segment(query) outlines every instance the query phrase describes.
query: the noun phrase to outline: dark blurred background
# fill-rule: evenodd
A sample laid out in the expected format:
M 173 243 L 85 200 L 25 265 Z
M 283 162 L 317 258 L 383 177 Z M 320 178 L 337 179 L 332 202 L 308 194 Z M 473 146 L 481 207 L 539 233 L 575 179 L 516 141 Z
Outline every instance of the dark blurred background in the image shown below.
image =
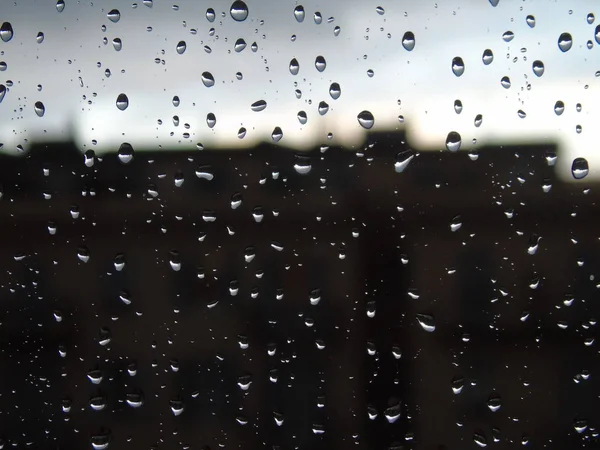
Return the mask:
M 372 134 L 366 147 L 355 152 L 332 147 L 298 155 L 266 144 L 248 151 L 140 152 L 126 165 L 115 154 L 84 157 L 71 143 L 38 145 L 22 158 L 3 156 L 0 162 L 1 198 L 0 349 L 0 432 L 5 446 L 23 448 L 232 448 L 399 449 L 514 448 L 523 444 L 533 448 L 596 448 L 598 400 L 593 374 L 598 366 L 596 342 L 598 247 L 598 190 L 585 180 L 568 184 L 557 180 L 550 165 L 555 149 L 547 145 L 480 149 L 480 153 L 413 152 L 399 134 Z M 412 160 L 400 174 L 394 165 L 412 155 Z

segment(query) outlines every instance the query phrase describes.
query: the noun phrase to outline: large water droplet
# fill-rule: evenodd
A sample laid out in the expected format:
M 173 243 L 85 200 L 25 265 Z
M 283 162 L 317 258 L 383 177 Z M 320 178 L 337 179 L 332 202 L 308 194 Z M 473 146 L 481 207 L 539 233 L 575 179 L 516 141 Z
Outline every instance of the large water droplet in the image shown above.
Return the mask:
M 514 38 L 514 33 L 511 31 L 505 31 L 507 32 L 503 33 L 502 38 L 505 42 L 509 42 L 513 40 Z
M 416 41 L 415 40 L 415 36 L 413 32 L 409 31 L 406 31 L 402 39 L 402 45 L 406 51 L 411 51 L 414 49 Z
M 376 8 L 376 12 L 380 15 L 384 15 L 385 13 L 385 9 L 381 6 L 377 6 Z
M 14 32 L 11 23 L 7 22 L 4 22 L 0 27 L 0 39 L 4 42 L 8 42 L 13 38 Z
M 503 88 L 508 89 L 511 87 L 511 82 L 509 77 L 507 76 L 503 76 L 500 81 Z
M 500 0 L 489 0 L 489 3 L 492 5 L 490 6 L 496 7 L 499 3 Z
M 304 124 L 303 125 L 307 123 L 307 115 L 305 111 L 299 111 L 297 115 L 298 121 L 299 119 L 300 124 Z
M 559 48 L 562 52 L 566 52 L 570 50 L 573 44 L 572 36 L 569 33 L 565 32 L 560 35 L 558 39 L 558 46 Z
M 176 49 L 177 53 L 181 55 L 182 54 L 186 51 L 186 42 L 182 40 L 183 41 L 179 41 L 176 47 Z
M 133 147 L 128 143 L 126 142 L 121 144 L 118 150 L 118 157 L 120 161 L 124 164 L 127 164 L 131 162 L 134 156 L 134 152 Z
M 340 97 L 341 93 L 341 89 L 340 85 L 336 82 L 335 82 L 331 84 L 329 89 L 329 93 L 332 98 L 332 99 L 336 100 Z
M 289 70 L 292 75 L 297 75 L 299 72 L 299 64 L 296 58 L 293 58 L 290 62 L 289 66 Z
M 213 75 L 209 72 L 203 72 L 201 78 L 203 83 L 206 87 L 210 87 L 214 86 L 215 82 Z
M 463 75 L 465 68 L 465 66 L 462 58 L 457 56 L 453 58 L 451 67 L 453 72 L 455 76 L 459 77 Z
M 586 20 L 588 24 L 593 24 L 595 20 L 595 15 L 593 13 L 589 13 L 586 17 Z
M 127 95 L 123 93 L 122 93 L 120 94 L 119 94 L 116 101 L 116 105 L 118 109 L 122 111 L 126 110 L 129 105 L 129 101 Z
M 107 17 L 111 22 L 116 23 L 120 20 L 120 11 L 116 9 L 112 9 L 107 13 Z
M 170 408 L 174 416 L 178 416 L 182 414 L 185 408 L 184 403 L 180 400 L 170 400 L 169 405 L 170 403 Z
M 571 171 L 573 178 L 579 180 L 584 178 L 588 175 L 589 171 L 589 166 L 588 162 L 585 158 L 579 157 L 573 160 L 572 164 Z
M 247 45 L 244 39 L 240 38 L 238 38 L 235 43 L 234 46 L 234 51 L 238 53 L 239 53 L 245 49 Z
M 216 125 L 217 121 L 216 117 L 214 113 L 208 113 L 206 119 L 207 126 L 210 128 L 214 128 Z
M 275 127 L 271 135 L 272 140 L 276 143 L 280 141 L 282 139 L 283 135 L 283 133 L 280 127 Z
M 102 433 L 95 435 L 90 438 L 90 442 L 94 450 L 104 450 L 109 446 L 110 442 L 110 435 L 107 431 L 106 433 Z
M 401 416 L 401 407 L 399 402 L 389 407 L 384 410 L 384 415 L 388 423 L 393 423 L 397 421 Z
M 596 43 L 600 44 L 600 25 L 598 25 L 596 26 L 594 34 Z
M 213 8 L 208 8 L 206 11 L 206 17 L 209 22 L 214 22 L 216 16 L 215 12 Z
M 133 408 L 138 408 L 142 406 L 144 402 L 143 395 L 140 393 L 135 392 L 137 393 L 128 393 L 126 396 L 126 401 L 127 405 Z
M 456 114 L 460 114 L 462 112 L 463 106 L 461 101 L 457 99 L 454 103 L 454 109 L 456 113 Z
M 251 105 L 251 110 L 255 112 L 260 112 L 264 110 L 267 106 L 267 102 L 264 100 L 258 100 Z
M 119 38 L 115 38 L 112 40 L 113 48 L 117 51 L 121 51 L 122 47 L 122 40 Z
M 116 271 L 122 271 L 125 266 L 126 263 L 124 254 L 117 254 L 114 259 L 113 261 L 113 265 L 114 265 Z
M 527 25 L 531 28 L 534 28 L 536 24 L 536 20 L 534 16 L 533 15 L 529 15 L 526 17 L 526 21 Z
M 88 248 L 83 246 L 82 246 L 78 248 L 77 255 L 78 259 L 83 262 L 86 263 L 89 261 L 90 257 L 90 252 Z
M 494 57 L 493 53 L 491 49 L 485 49 L 482 55 L 482 63 L 483 61 L 484 65 L 488 65 L 492 63 L 494 58 Z
M 305 17 L 305 10 L 303 6 L 301 5 L 299 5 L 294 8 L 294 16 L 298 22 L 303 22 L 303 21 Z
M 312 168 L 310 158 L 303 156 L 298 156 L 298 155 L 295 157 L 296 161 L 294 165 L 294 170 L 299 174 L 304 175 L 309 174 Z
M 106 406 L 106 400 L 104 397 L 100 396 L 95 396 L 90 399 L 89 404 L 90 408 L 95 411 L 99 411 L 105 408 Z
M 554 106 L 554 111 L 557 116 L 559 116 L 563 114 L 565 107 L 565 106 L 564 102 L 560 101 L 560 100 L 556 102 Z
M 62 13 L 65 8 L 65 1 L 63 0 L 58 0 L 56 4 L 56 10 L 60 13 Z
M 579 419 L 574 422 L 574 428 L 576 432 L 581 434 L 582 433 L 588 428 L 587 420 L 583 419 Z
M 457 377 L 453 379 L 451 384 L 453 393 L 457 395 L 461 393 L 464 387 L 464 378 L 460 377 Z
M 416 154 L 411 150 L 405 150 L 398 153 L 395 160 L 394 167 L 396 173 L 402 173 L 408 166 Z
M 474 126 L 476 127 L 480 127 L 482 123 L 483 118 L 481 114 L 477 114 L 474 120 Z
M 366 129 L 370 129 L 373 127 L 374 123 L 374 117 L 372 113 L 370 111 L 364 110 L 358 114 L 357 119 L 359 123 L 362 127 Z
M 487 402 L 487 405 L 490 410 L 490 411 L 494 412 L 498 411 L 501 407 L 501 401 L 500 397 L 496 394 L 492 394 L 489 398 Z
M 544 73 L 545 68 L 543 62 L 539 60 L 537 60 L 533 62 L 532 67 L 533 71 L 536 76 L 541 77 Z
M 322 72 L 325 70 L 326 66 L 326 61 L 324 57 L 322 56 L 317 56 L 315 60 L 315 65 L 316 69 L 320 72 Z
M 240 0 L 235 0 L 232 4 L 230 8 L 230 14 L 232 18 L 236 21 L 240 22 L 245 20 L 248 16 L 248 7 L 245 2 Z
M 317 109 L 318 109 L 319 114 L 323 116 L 324 115 L 329 111 L 329 106 L 325 101 L 321 101 L 319 104 Z
M 433 316 L 424 314 L 417 314 L 417 320 L 420 325 L 423 329 L 424 330 L 428 332 L 434 332 L 436 327 L 435 325 Z
M 452 131 L 447 136 L 445 144 L 448 151 L 455 152 L 459 150 L 461 146 L 462 141 L 461 140 L 461 136 L 458 132 Z
M 43 103 L 39 101 L 37 101 L 34 105 L 34 109 L 37 116 L 39 117 L 43 117 L 45 113 L 45 107 Z
M 473 440 L 479 447 L 483 447 L 482 448 L 487 446 L 487 440 L 485 436 L 483 434 L 479 433 L 474 433 L 473 438 Z M 491 1 L 493 0 L 489 0 Z

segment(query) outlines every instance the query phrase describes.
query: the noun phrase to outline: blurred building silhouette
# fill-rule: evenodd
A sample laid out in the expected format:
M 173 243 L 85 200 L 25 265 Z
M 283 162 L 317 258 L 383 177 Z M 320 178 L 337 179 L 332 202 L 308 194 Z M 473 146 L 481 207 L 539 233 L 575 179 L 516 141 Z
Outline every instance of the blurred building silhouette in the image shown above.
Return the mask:
M 6 445 L 37 448 L 83 448 L 110 442 L 110 448 L 364 448 L 449 449 L 473 446 L 476 432 L 492 444 L 496 432 L 501 438 L 495 448 L 513 448 L 527 438 L 534 447 L 561 448 L 596 444 L 597 390 L 592 389 L 597 362 L 595 338 L 598 253 L 596 185 L 559 183 L 546 157 L 556 149 L 544 145 L 481 149 L 477 159 L 463 152 L 412 152 L 399 134 L 372 135 L 368 146 L 351 153 L 334 147 L 300 155 L 266 144 L 250 151 L 136 152 L 131 162 L 123 164 L 116 153 L 84 161 L 84 156 L 69 143 L 38 146 L 22 158 L 0 158 L 2 261 L 5 269 L 0 273 L 2 364 L 0 410 Z M 395 172 L 396 161 L 414 155 L 402 173 Z M 486 403 L 498 395 L 501 408 L 493 413 Z M 573 427 L 576 420 L 586 420 L 582 434 Z M 436 328 L 428 333 L 416 317 Z

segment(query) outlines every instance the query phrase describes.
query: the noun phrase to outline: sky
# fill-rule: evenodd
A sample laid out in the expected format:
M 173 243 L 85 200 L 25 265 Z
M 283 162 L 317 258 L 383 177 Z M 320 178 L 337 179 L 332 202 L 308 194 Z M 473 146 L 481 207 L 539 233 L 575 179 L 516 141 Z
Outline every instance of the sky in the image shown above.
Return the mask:
M 238 22 L 230 15 L 232 1 L 165 0 L 143 1 L 67 1 L 60 13 L 53 0 L 0 2 L 0 23 L 10 22 L 14 33 L 9 41 L 0 40 L 0 60 L 6 63 L 0 82 L 8 88 L 0 105 L 0 141 L 5 152 L 16 153 L 17 144 L 26 147 L 35 141 L 63 140 L 73 136 L 81 150 L 93 149 L 98 153 L 115 151 L 126 141 L 137 150 L 180 148 L 250 148 L 261 141 L 271 141 L 276 126 L 284 133 L 277 145 L 298 150 L 326 144 L 357 148 L 363 145 L 367 131 L 356 118 L 364 110 L 374 117 L 373 131 L 406 129 L 409 144 L 419 150 L 444 150 L 448 133 L 457 132 L 462 137 L 461 152 L 489 144 L 541 142 L 559 143 L 558 172 L 565 179 L 571 179 L 571 161 L 578 156 L 588 159 L 591 178 L 600 177 L 600 138 L 597 124 L 600 117 L 600 35 L 595 36 L 600 17 L 597 1 L 532 1 L 500 0 L 495 7 L 487 0 L 425 1 L 247 1 L 248 17 Z M 557 45 L 562 33 L 570 33 L 573 46 L 566 52 Z M 451 62 L 458 56 L 464 61 L 464 74 L 454 75 Z M 407 31 L 415 35 L 415 47 L 409 51 L 401 44 Z M 128 96 L 128 107 L 121 111 L 115 103 L 120 93 Z M 331 83 L 338 83 L 342 93 L 336 100 L 329 94 Z M 305 9 L 305 19 L 299 23 L 293 12 L 299 4 Z M 481 57 L 485 49 L 493 50 L 493 61 L 487 66 Z M 206 71 L 214 76 L 214 85 L 208 88 L 201 79 Z M 541 61 L 545 69 L 540 77 L 533 72 L 533 61 Z M 250 106 L 257 101 L 266 101 L 266 109 L 255 113 Z M 321 55 L 327 62 L 323 72 L 316 69 L 315 60 Z M 289 71 L 290 61 L 295 58 L 300 66 L 296 76 Z M 116 8 L 120 14 L 119 20 L 113 23 L 106 14 Z M 560 117 L 553 109 L 558 100 L 566 104 Z M 239 53 L 233 48 L 240 38 L 248 45 Z M 207 8 L 215 9 L 215 22 L 207 20 Z M 43 117 L 36 113 L 35 102 L 45 105 Z M 210 129 L 206 119 L 211 112 L 217 123 Z M 306 125 L 297 120 L 300 110 L 307 114 Z M 320 102 L 328 103 L 327 113 L 319 114 Z M 501 85 L 502 77 L 510 78 L 510 87 Z M 459 115 L 454 105 L 457 99 L 463 104 Z M 483 116 L 480 127 L 474 125 L 477 114 Z M 112 42 L 116 37 L 122 41 L 119 51 Z M 176 51 L 180 42 L 185 41 L 185 52 Z M 243 139 L 238 136 L 241 127 L 247 129 Z

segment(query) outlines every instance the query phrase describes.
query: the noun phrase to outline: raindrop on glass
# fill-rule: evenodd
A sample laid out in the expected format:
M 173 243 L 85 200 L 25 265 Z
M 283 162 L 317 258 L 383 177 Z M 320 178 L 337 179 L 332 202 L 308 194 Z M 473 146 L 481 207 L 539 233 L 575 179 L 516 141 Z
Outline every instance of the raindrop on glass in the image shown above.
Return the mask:
M 496 394 L 492 394 L 489 398 L 487 402 L 487 405 L 490 410 L 490 411 L 494 412 L 498 411 L 501 407 L 501 401 L 500 397 Z
M 234 45 L 234 51 L 238 53 L 242 51 L 246 48 L 247 45 L 244 39 L 240 38 L 238 39 L 237 39 Z
M 299 111 L 297 115 L 297 117 L 300 123 L 301 124 L 303 125 L 307 123 L 307 115 L 305 111 Z
M 494 58 L 494 57 L 493 53 L 491 49 L 485 49 L 482 55 L 482 63 L 483 61 L 484 65 L 488 65 L 492 63 Z
M 134 152 L 133 148 L 130 144 L 125 142 L 120 145 L 118 152 L 117 151 L 118 158 L 123 164 L 127 164 L 131 162 L 134 156 Z
M 122 42 L 120 38 L 114 38 L 112 42 L 113 46 L 113 47 L 116 51 L 120 51 L 122 48 Z
M 335 82 L 330 85 L 329 89 L 329 93 L 332 99 L 336 100 L 340 97 L 341 93 L 341 89 L 339 84 Z
M 297 75 L 299 72 L 299 64 L 296 58 L 293 58 L 290 62 L 289 66 L 289 70 L 292 75 Z
M 417 320 L 420 325 L 422 329 L 428 332 L 434 332 L 436 327 L 435 326 L 434 320 L 433 316 L 424 314 L 417 314 Z
M 570 50 L 573 44 L 572 36 L 568 33 L 565 32 L 560 35 L 558 39 L 558 45 L 559 49 L 563 52 L 566 52 Z
M 111 22 L 116 23 L 120 20 L 120 14 L 119 10 L 115 9 L 111 9 L 107 14 L 107 17 Z
M 374 117 L 372 113 L 370 111 L 364 110 L 358 114 L 357 119 L 359 123 L 362 127 L 366 129 L 370 129 L 373 127 L 374 123 Z
M 574 179 L 579 180 L 584 178 L 588 175 L 589 171 L 589 167 L 588 162 L 585 158 L 579 157 L 573 160 L 571 168 L 571 172 Z
M 511 86 L 511 82 L 509 77 L 507 76 L 503 76 L 505 77 L 502 77 L 500 82 L 501 82 L 502 87 L 506 88 L 504 89 L 509 89 Z
M 213 113 L 208 113 L 206 119 L 207 126 L 210 128 L 214 128 L 217 122 L 216 117 Z
M 237 136 L 239 139 L 243 139 L 245 136 L 247 131 L 246 128 L 242 127 L 238 130 L 237 135 Z
M 411 51 L 414 49 L 415 45 L 415 36 L 413 32 L 409 31 L 406 31 L 402 39 L 402 45 L 406 51 Z
M 454 109 L 456 113 L 456 114 L 460 114 L 462 112 L 463 106 L 461 101 L 457 99 L 457 100 L 454 101 Z
M 532 67 L 533 71 L 536 76 L 541 77 L 544 73 L 545 68 L 543 62 L 539 60 L 537 60 L 533 62 Z
M 44 40 L 44 33 L 42 32 L 38 32 L 37 37 L 36 35 L 36 40 L 38 44 L 41 44 Z
M 264 110 L 267 106 L 267 102 L 264 100 L 258 100 L 251 105 L 251 110 L 255 112 L 260 112 Z
M 236 21 L 240 22 L 245 20 L 248 16 L 248 7 L 245 2 L 240 0 L 235 0 L 232 4 L 230 8 L 230 14 L 232 18 Z
M 305 10 L 303 6 L 301 5 L 299 5 L 294 8 L 294 16 L 298 22 L 303 22 L 303 21 L 305 17 Z
M 385 9 L 381 6 L 377 6 L 376 8 L 376 12 L 380 15 L 384 15 L 385 13 Z
M 465 70 L 465 66 L 462 58 L 458 56 L 453 58 L 451 67 L 453 72 L 455 76 L 459 77 L 462 76 Z
M 186 51 L 186 42 L 184 41 L 179 41 L 176 47 L 176 49 L 177 53 L 181 55 L 182 54 Z
M 272 140 L 276 143 L 280 141 L 282 139 L 283 135 L 283 133 L 280 127 L 275 127 L 271 135 Z
M 201 78 L 203 83 L 206 87 L 210 87 L 214 86 L 215 82 L 213 75 L 209 72 L 203 72 Z
M 306 175 L 310 172 L 312 168 L 310 159 L 308 157 L 302 156 L 298 156 L 298 154 L 295 158 L 296 160 L 294 165 L 294 169 L 298 174 L 302 175 Z
M 322 56 L 317 56 L 315 60 L 315 65 L 316 69 L 320 72 L 322 72 L 325 70 L 326 66 L 326 61 L 324 57 Z
M 11 23 L 7 22 L 4 22 L 0 27 L 0 39 L 4 42 L 9 42 L 12 38 L 14 34 L 14 32 Z
M 557 116 L 558 116 L 562 115 L 565 109 L 565 103 L 560 100 L 556 102 L 554 106 L 554 111 Z
M 507 32 L 503 33 L 502 38 L 505 42 L 509 42 L 513 40 L 514 36 L 514 33 L 511 31 L 505 31 Z
M 126 110 L 129 105 L 129 101 L 127 95 L 123 93 L 122 93 L 120 94 L 119 94 L 116 101 L 116 105 L 118 109 L 122 111 Z
M 402 173 L 408 166 L 416 154 L 411 150 L 405 150 L 398 153 L 395 158 L 394 168 L 396 173 Z
M 534 28 L 536 24 L 536 20 L 534 16 L 533 15 L 529 15 L 526 17 L 526 21 L 527 25 L 531 28 Z
M 477 127 L 481 126 L 483 118 L 484 117 L 480 114 L 477 114 L 474 120 L 474 126 Z
M 39 117 L 43 117 L 45 113 L 45 107 L 43 103 L 39 101 L 37 101 L 34 105 L 34 109 L 37 116 Z
M 60 13 L 62 13 L 65 8 L 65 1 L 63 0 L 58 0 L 56 4 L 56 10 Z
M 462 141 L 461 140 L 461 136 L 458 132 L 452 131 L 447 136 L 445 144 L 448 151 L 455 152 L 459 150 L 461 146 Z
M 206 11 L 206 17 L 209 22 L 214 22 L 216 16 L 215 12 L 213 8 L 208 8 Z

